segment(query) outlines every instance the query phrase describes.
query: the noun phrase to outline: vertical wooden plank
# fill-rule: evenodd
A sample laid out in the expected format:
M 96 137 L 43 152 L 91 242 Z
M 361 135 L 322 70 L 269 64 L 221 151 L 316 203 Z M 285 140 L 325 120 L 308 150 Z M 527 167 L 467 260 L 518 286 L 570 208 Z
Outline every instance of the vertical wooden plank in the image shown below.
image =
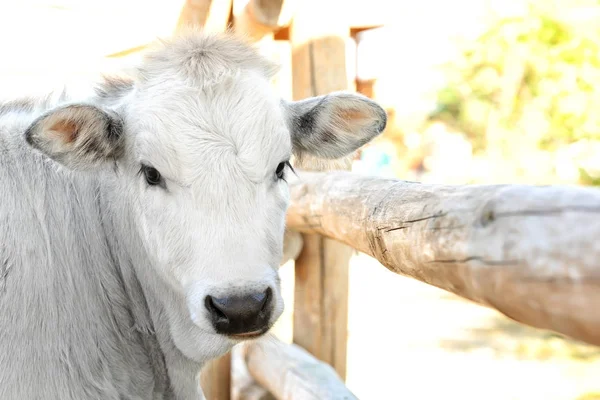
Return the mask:
M 332 365 L 341 378 L 345 380 L 346 372 L 347 331 L 348 319 L 348 268 L 350 259 L 352 255 L 352 249 L 341 243 L 316 235 L 304 235 L 304 247 L 296 262 L 293 341 L 307 350 L 317 358 Z
M 201 372 L 201 384 L 206 400 L 231 400 L 231 353 L 229 353 L 219 358 L 208 363 Z
M 307 235 L 304 239 L 304 247 L 296 263 L 294 314 L 294 342 L 307 350 L 317 358 L 333 366 L 342 379 L 345 379 L 346 371 L 347 324 L 348 304 L 348 264 L 353 251 L 350 247 L 319 236 Z M 338 14 L 344 7 L 342 0 L 304 0 L 296 10 L 289 32 L 292 49 L 293 99 L 297 100 L 340 90 L 348 90 L 347 61 L 347 42 L 350 32 L 349 27 Z M 351 164 L 349 158 L 340 163 L 329 165 L 303 163 L 300 167 L 304 169 L 349 169 Z

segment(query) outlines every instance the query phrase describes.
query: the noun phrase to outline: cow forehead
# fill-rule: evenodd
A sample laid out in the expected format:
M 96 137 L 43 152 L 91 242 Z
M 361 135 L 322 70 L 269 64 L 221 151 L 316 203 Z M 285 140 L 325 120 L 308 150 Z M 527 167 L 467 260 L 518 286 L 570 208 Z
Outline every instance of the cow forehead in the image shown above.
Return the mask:
M 203 174 L 223 170 L 223 163 L 239 165 L 239 171 L 252 180 L 259 181 L 280 162 L 289 158 L 291 151 L 291 140 L 280 99 L 272 90 L 268 79 L 252 71 L 227 77 L 209 87 L 197 88 L 181 82 L 162 82 L 139 92 L 133 108 L 134 123 L 139 129 L 136 139 L 136 151 L 141 159 L 169 169 L 171 174 L 183 181 L 190 181 Z

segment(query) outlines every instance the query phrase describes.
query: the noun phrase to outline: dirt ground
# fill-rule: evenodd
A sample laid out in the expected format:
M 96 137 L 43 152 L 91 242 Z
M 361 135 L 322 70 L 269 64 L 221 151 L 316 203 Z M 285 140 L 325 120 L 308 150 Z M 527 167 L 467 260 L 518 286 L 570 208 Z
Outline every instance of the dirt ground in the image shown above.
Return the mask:
M 391 273 L 375 260 L 362 253 L 352 258 L 351 265 L 348 343 L 347 385 L 361 399 L 386 399 L 537 400 L 584 400 L 600 399 L 600 349 L 564 339 L 548 332 L 530 328 L 514 322 L 494 311 L 477 305 L 420 282 Z M 277 328 L 278 336 L 285 341 L 291 341 L 291 323 L 293 304 L 293 264 L 287 264 L 282 269 L 283 288 L 287 304 L 286 311 Z

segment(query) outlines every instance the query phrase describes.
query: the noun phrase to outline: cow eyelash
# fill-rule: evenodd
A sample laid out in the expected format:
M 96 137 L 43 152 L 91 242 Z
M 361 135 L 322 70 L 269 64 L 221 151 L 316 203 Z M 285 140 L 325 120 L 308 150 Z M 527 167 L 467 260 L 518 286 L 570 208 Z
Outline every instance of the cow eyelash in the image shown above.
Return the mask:
M 276 176 L 277 179 L 286 181 L 287 182 L 285 178 L 286 177 L 285 172 L 285 166 L 289 167 L 291 171 L 295 174 L 296 174 L 295 170 L 294 169 L 288 160 L 280 163 L 278 165 L 275 172 Z
M 164 188 L 164 180 L 162 176 L 158 170 L 153 167 L 143 164 L 142 164 L 139 171 L 139 174 L 143 175 L 146 181 L 149 186 L 159 186 Z

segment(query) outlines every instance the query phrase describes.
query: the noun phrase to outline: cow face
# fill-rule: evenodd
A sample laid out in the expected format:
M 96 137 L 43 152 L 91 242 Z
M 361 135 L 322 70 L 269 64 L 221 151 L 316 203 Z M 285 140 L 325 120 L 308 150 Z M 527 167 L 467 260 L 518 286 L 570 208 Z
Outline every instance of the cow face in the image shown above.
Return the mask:
M 188 318 L 196 329 L 193 334 L 205 343 L 221 344 L 261 335 L 271 327 L 283 310 L 277 271 L 282 254 L 285 217 L 289 194 L 286 180 L 290 173 L 289 157 L 307 155 L 329 159 L 339 158 L 352 152 L 383 131 L 387 115 L 377 104 L 358 94 L 336 93 L 295 102 L 283 101 L 271 91 L 270 79 L 275 69 L 252 48 L 229 35 L 184 37 L 165 44 L 148 55 L 131 81 L 107 81 L 100 91 L 101 95 L 88 103 L 62 105 L 39 117 L 27 130 L 26 137 L 31 145 L 72 170 L 102 170 L 116 182 L 133 216 L 137 232 L 152 263 L 150 267 L 186 305 Z

